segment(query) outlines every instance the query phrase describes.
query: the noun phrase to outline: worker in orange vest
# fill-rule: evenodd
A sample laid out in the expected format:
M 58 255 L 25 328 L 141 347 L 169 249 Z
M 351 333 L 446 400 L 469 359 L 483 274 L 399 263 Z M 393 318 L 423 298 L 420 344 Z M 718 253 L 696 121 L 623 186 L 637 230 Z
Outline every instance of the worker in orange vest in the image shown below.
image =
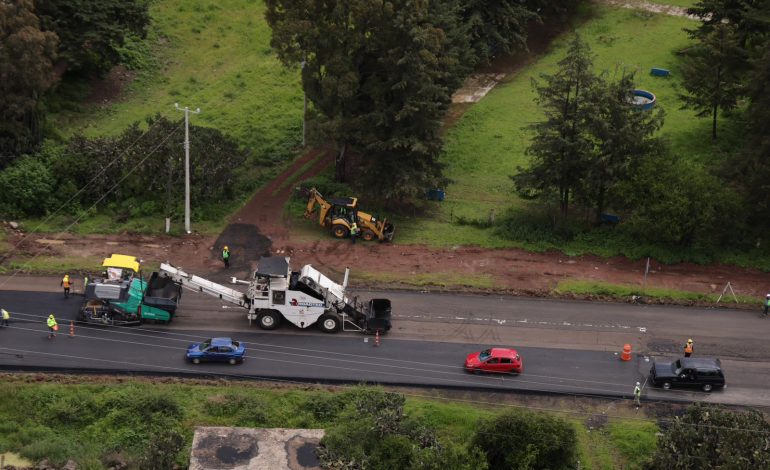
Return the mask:
M 684 351 L 685 357 L 691 357 L 692 354 L 694 350 L 693 345 L 693 340 L 689 338 L 684 348 Z
M 70 288 L 71 286 L 71 282 L 68 274 L 69 273 L 65 274 L 60 284 L 63 288 L 64 289 L 64 293 L 65 299 L 69 297 Z

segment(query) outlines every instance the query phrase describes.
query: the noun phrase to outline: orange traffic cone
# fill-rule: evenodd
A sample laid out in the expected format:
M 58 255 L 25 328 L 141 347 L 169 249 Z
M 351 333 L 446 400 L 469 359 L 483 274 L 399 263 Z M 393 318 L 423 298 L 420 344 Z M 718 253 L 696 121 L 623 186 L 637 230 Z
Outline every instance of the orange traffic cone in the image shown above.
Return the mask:
M 631 346 L 630 344 L 626 344 L 623 346 L 623 350 L 621 356 L 621 360 L 626 361 L 630 361 L 631 359 Z
M 375 347 L 379 347 L 380 345 L 380 335 L 379 330 L 380 329 L 376 330 L 375 341 Z
M 70 338 L 73 338 L 74 336 L 74 321 L 71 321 L 69 335 Z

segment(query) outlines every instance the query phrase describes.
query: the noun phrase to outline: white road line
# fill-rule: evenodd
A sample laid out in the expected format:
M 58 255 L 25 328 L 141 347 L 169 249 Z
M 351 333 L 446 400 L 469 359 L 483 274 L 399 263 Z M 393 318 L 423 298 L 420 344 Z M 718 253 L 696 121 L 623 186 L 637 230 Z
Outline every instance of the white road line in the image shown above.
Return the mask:
M 509 323 L 515 324 L 515 323 L 539 326 L 555 326 L 564 327 L 591 328 L 617 329 L 628 330 L 637 330 L 641 333 L 647 333 L 647 327 L 615 324 L 595 324 L 573 323 L 564 321 L 558 322 L 540 321 L 542 320 L 534 321 L 527 319 L 502 319 L 494 318 L 449 316 L 435 315 L 409 315 L 399 314 L 393 316 L 393 318 L 404 319 L 446 320 L 483 322 L 488 323 L 495 323 L 502 325 Z

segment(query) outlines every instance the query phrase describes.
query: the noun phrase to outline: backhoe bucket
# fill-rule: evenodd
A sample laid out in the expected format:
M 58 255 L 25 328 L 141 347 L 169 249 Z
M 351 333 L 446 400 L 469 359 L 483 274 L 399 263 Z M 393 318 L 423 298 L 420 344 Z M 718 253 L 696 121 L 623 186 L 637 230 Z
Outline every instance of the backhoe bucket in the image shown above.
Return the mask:
M 395 231 L 395 227 L 392 223 L 386 222 L 383 231 L 383 235 L 384 241 L 386 241 L 391 242 L 393 239 Z

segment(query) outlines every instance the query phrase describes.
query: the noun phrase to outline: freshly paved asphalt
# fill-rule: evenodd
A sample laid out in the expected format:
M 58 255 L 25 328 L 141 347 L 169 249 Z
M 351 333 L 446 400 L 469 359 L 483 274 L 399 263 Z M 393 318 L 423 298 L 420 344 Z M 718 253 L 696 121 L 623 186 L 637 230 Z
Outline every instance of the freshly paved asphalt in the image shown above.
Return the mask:
M 0 369 L 31 369 L 208 375 L 295 381 L 360 382 L 488 390 L 530 391 L 618 397 L 628 397 L 636 380 L 642 381 L 650 365 L 648 356 L 635 354 L 632 362 L 619 361 L 617 348 L 590 348 L 594 343 L 580 338 L 596 338 L 601 333 L 609 336 L 644 338 L 664 319 L 664 331 L 672 324 L 682 327 L 695 315 L 707 322 L 744 312 L 676 310 L 578 302 L 559 302 L 508 298 L 407 293 L 368 293 L 364 296 L 389 297 L 394 301 L 394 332 L 383 337 L 379 347 L 374 347 L 374 338 L 350 332 L 327 336 L 313 329 L 302 331 L 285 324 L 279 331 L 265 332 L 247 324 L 243 310 L 225 308 L 214 299 L 194 293 L 186 293 L 172 325 L 117 328 L 75 325 L 75 337 L 68 337 L 70 320 L 75 319 L 82 297 L 73 296 L 65 301 L 60 293 L 0 291 L 0 306 L 12 312 L 11 327 L 0 330 Z M 727 361 L 729 389 L 711 394 L 644 389 L 647 399 L 705 400 L 741 404 L 770 405 L 770 396 L 766 393 L 769 377 L 764 362 L 743 360 Z M 461 367 L 465 354 L 491 346 L 514 344 L 524 358 L 525 370 L 521 376 L 478 376 L 466 374 Z M 184 349 L 189 343 L 217 335 L 233 336 L 247 344 L 247 360 L 236 366 L 217 364 L 194 365 L 184 362 Z M 747 326 L 739 326 L 745 318 L 734 319 L 712 335 L 724 334 L 728 343 L 745 328 L 753 329 L 752 317 L 746 315 Z M 48 340 L 44 321 L 49 313 L 55 313 L 62 327 L 56 339 Z M 436 341 L 426 332 L 447 328 L 446 341 Z M 559 345 L 537 341 L 544 334 L 565 339 Z M 456 314 L 469 309 L 485 313 L 473 316 Z M 524 335 L 525 341 L 510 341 L 510 336 Z

